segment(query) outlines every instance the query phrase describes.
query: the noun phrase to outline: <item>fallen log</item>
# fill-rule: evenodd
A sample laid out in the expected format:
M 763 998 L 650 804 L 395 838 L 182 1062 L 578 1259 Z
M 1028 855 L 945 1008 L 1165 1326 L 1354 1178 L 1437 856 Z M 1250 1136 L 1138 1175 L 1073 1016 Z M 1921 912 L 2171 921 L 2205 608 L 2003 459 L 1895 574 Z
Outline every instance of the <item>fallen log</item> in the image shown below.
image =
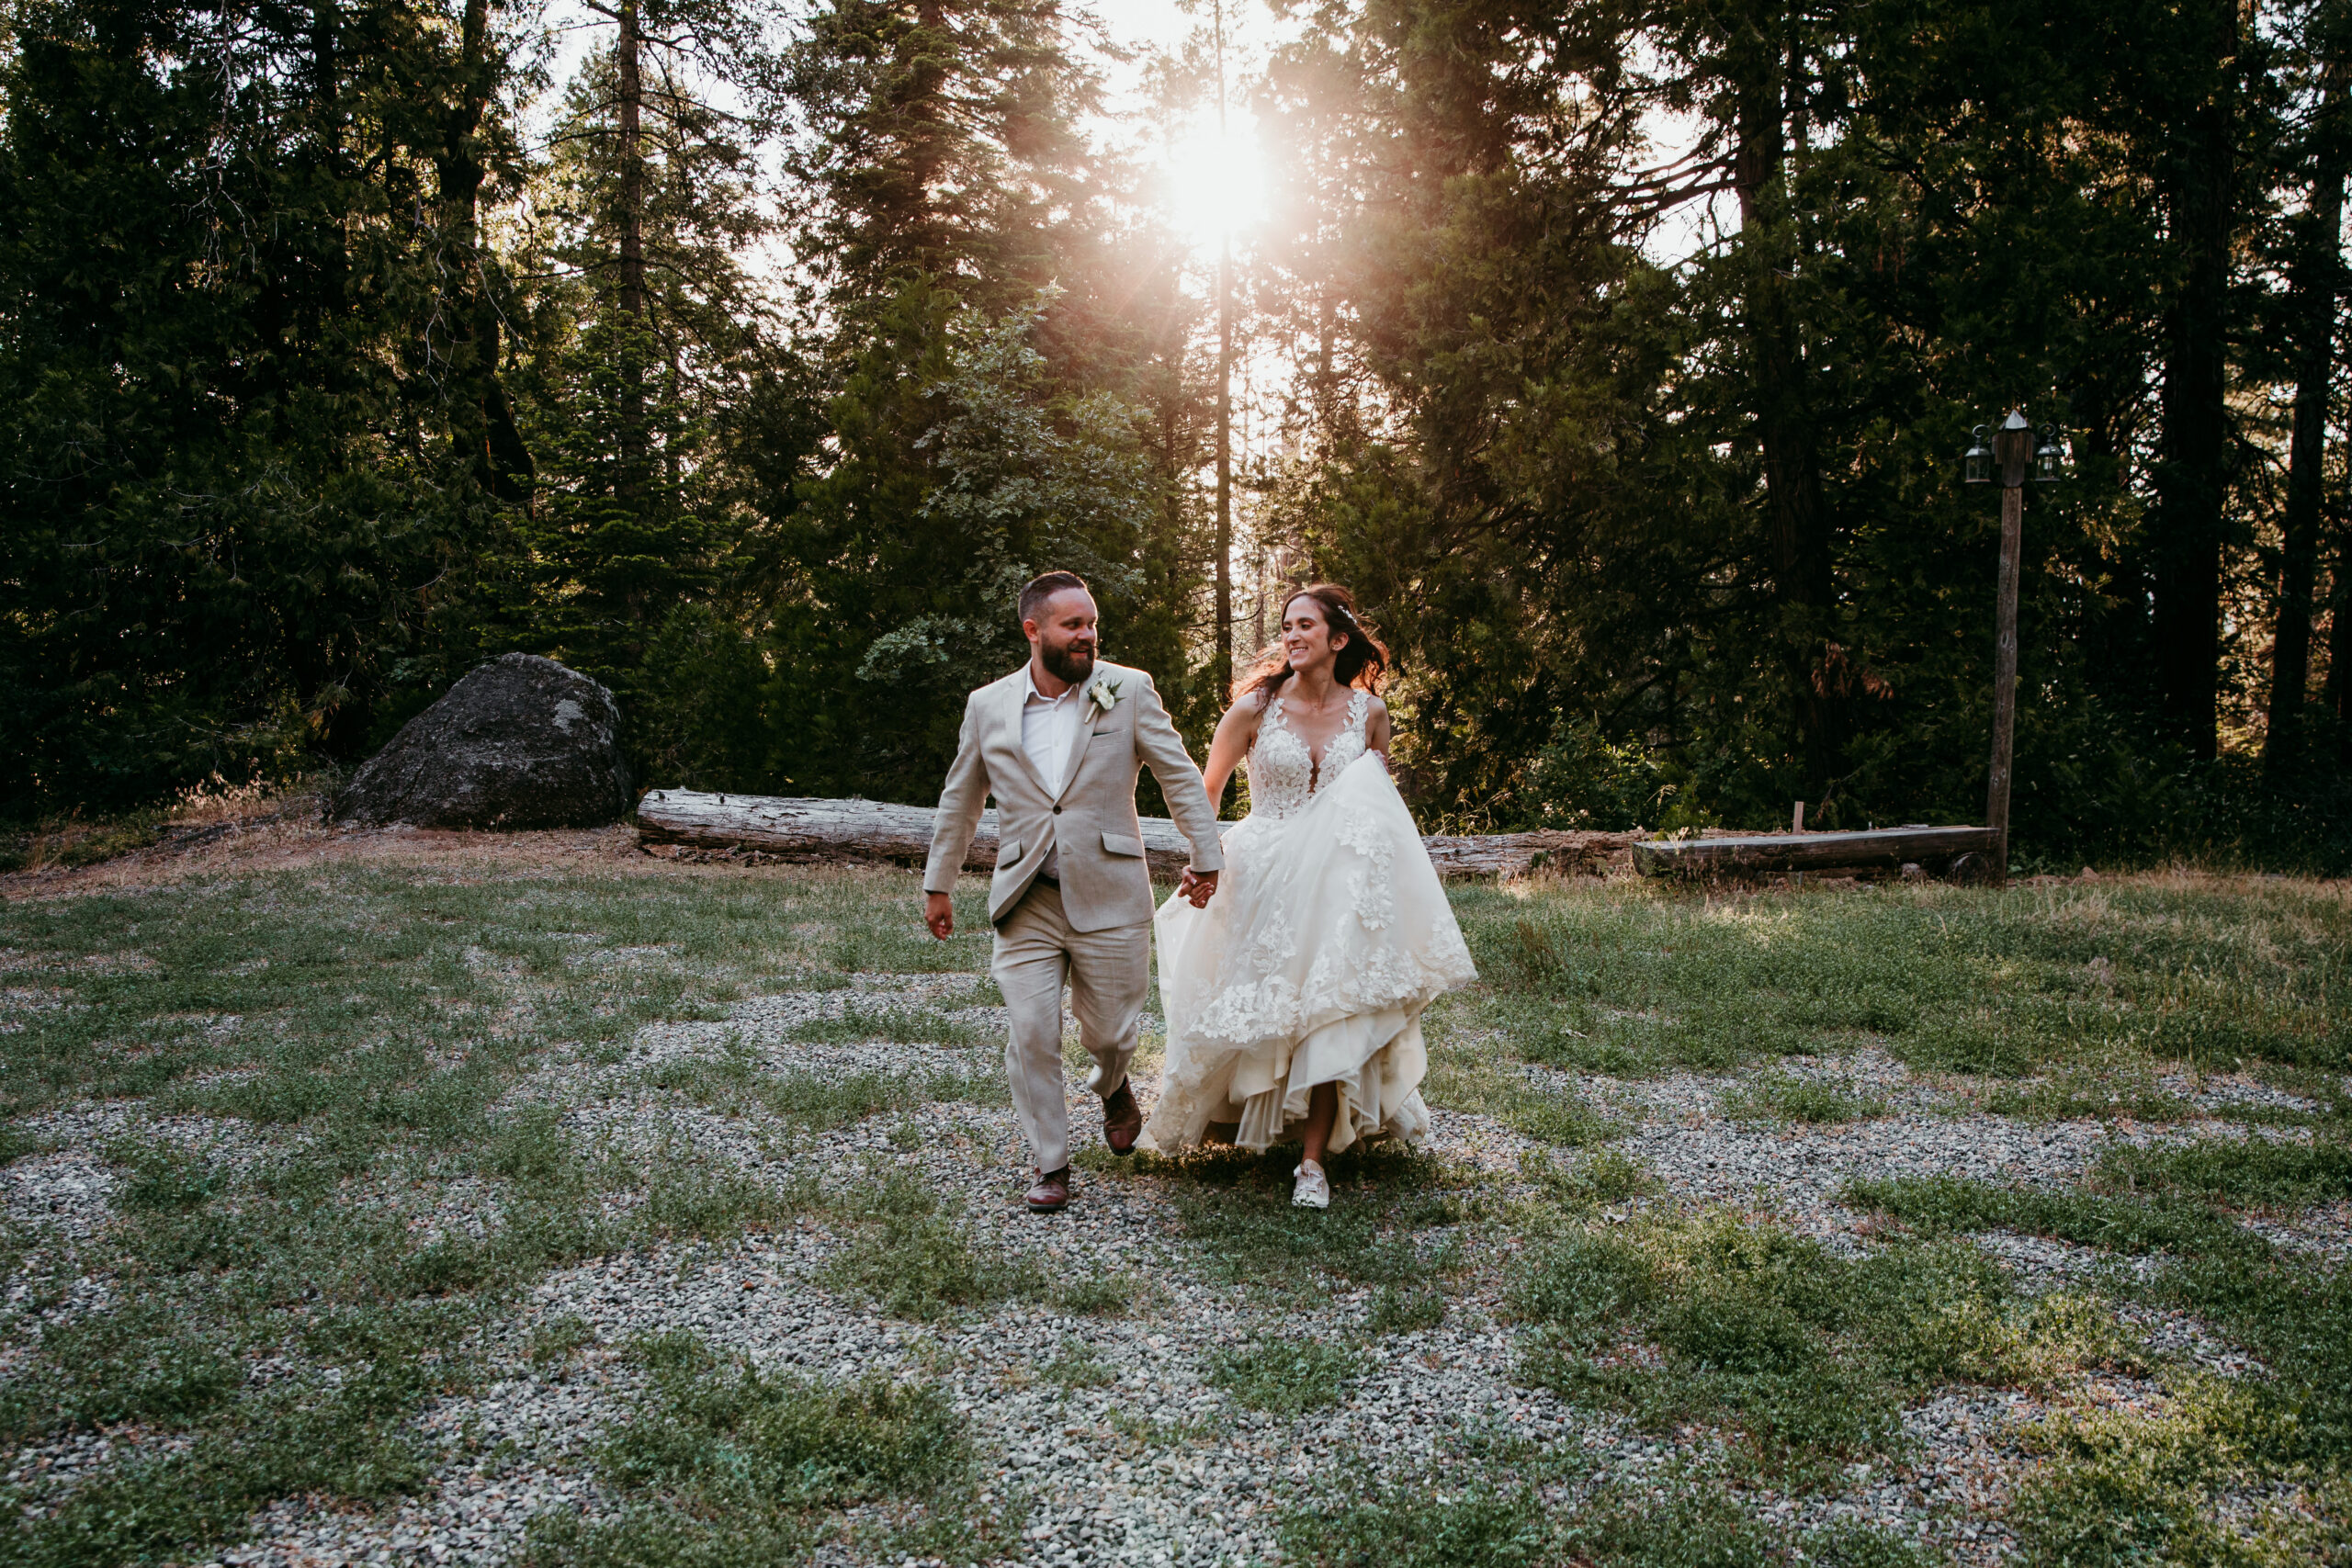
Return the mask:
M 928 856 L 934 815 L 933 809 L 856 799 L 790 798 L 672 790 L 650 791 L 640 799 L 636 813 L 639 844 L 645 849 L 797 863 L 882 863 L 920 865 Z M 1532 872 L 1600 874 L 1636 838 L 1635 834 L 1552 831 L 1501 835 L 1431 836 L 1423 840 L 1442 877 L 1520 876 Z M 1172 880 L 1190 860 L 1190 846 L 1171 819 L 1144 817 L 1140 822 L 1148 863 L 1155 875 Z M 996 812 L 985 811 L 963 867 L 971 873 L 993 871 L 998 847 Z
M 1990 855 L 1996 840 L 1994 830 L 1984 827 L 1920 825 L 1877 829 L 1748 835 L 1635 843 L 1632 852 L 1635 869 L 1648 875 L 1724 874 L 1770 871 L 1860 869 L 1917 863 L 1922 867 L 1967 873 L 1962 857 Z
M 930 852 L 933 809 L 857 799 L 789 798 L 657 789 L 640 798 L 636 815 L 640 846 L 674 845 L 705 852 L 741 851 L 791 863 L 871 862 L 922 865 Z M 1189 861 L 1189 846 L 1171 820 L 1144 818 L 1141 822 L 1148 860 L 1155 874 L 1173 878 Z M 966 871 L 989 873 L 995 867 L 998 840 L 997 812 L 986 809 L 963 864 Z

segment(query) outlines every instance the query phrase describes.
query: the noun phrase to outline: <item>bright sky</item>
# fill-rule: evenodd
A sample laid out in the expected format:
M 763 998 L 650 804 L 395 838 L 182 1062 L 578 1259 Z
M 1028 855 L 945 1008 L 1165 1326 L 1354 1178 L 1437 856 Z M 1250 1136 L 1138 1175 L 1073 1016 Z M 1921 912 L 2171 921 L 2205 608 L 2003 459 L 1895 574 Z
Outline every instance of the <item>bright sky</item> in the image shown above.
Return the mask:
M 1202 254 L 1212 254 L 1228 226 L 1238 232 L 1264 216 L 1267 185 L 1253 118 L 1238 87 L 1272 43 L 1272 18 L 1261 0 L 1225 0 L 1223 10 L 1228 85 L 1226 137 L 1217 135 L 1214 93 L 1209 94 L 1167 145 L 1154 138 L 1136 150 L 1162 174 L 1171 220 Z M 1098 131 L 1107 142 L 1133 139 L 1136 121 L 1126 111 L 1143 107 L 1142 73 L 1152 53 L 1179 53 L 1192 38 L 1211 38 L 1217 0 L 1095 0 L 1093 9 L 1114 41 L 1137 52 L 1138 60 L 1106 70 L 1110 115 Z

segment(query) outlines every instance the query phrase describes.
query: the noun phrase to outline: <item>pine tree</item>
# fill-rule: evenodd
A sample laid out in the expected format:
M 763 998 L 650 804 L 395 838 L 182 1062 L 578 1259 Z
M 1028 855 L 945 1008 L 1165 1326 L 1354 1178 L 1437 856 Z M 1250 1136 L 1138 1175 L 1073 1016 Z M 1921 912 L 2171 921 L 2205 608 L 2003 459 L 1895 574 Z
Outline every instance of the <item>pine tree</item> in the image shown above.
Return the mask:
M 683 605 L 708 604 L 722 585 L 721 561 L 746 525 L 746 485 L 732 436 L 757 388 L 777 366 L 776 311 L 745 269 L 744 254 L 772 231 L 744 128 L 696 98 L 674 52 L 648 50 L 625 23 L 613 52 L 594 59 L 571 88 L 545 186 L 551 225 L 545 254 L 565 281 L 548 291 L 546 308 L 557 321 L 534 378 L 530 421 L 545 466 L 530 536 L 542 576 L 533 635 L 546 649 L 616 685 L 629 713 L 664 700 L 639 678 L 658 629 Z
M 501 508 L 465 446 L 467 389 L 424 345 L 449 319 L 435 174 L 450 157 L 453 84 L 481 96 L 504 68 L 476 28 L 471 61 L 456 56 L 439 17 L 397 0 L 263 13 L 234 28 L 201 6 L 55 1 L 19 9 L 5 70 L 0 188 L 18 216 L 0 251 L 0 398 L 9 449 L 0 662 L 9 746 L 0 788 L 50 801 L 135 801 L 212 772 L 298 764 L 312 746 L 346 759 L 365 750 L 408 671 L 460 665 L 477 647 L 503 550 Z

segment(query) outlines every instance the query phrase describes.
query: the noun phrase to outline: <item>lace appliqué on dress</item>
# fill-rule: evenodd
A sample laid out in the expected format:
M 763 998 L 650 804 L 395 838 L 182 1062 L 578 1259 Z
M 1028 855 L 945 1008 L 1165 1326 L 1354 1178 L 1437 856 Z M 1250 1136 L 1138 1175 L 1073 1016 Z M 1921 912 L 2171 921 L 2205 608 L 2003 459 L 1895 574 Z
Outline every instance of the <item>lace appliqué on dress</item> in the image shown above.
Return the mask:
M 1385 929 L 1394 917 L 1394 898 L 1392 876 L 1393 847 L 1377 824 L 1367 813 L 1351 813 L 1338 824 L 1335 836 L 1340 843 L 1360 853 L 1364 863 L 1349 876 L 1348 883 L 1353 912 L 1367 931 L 1377 932 Z
M 1287 819 L 1310 804 L 1321 783 L 1334 779 L 1365 752 L 1370 693 L 1358 688 L 1352 694 L 1342 729 L 1327 743 L 1319 766 L 1303 739 L 1290 727 L 1285 707 L 1278 696 L 1268 700 L 1257 739 L 1244 764 L 1250 789 L 1251 814 L 1277 820 Z

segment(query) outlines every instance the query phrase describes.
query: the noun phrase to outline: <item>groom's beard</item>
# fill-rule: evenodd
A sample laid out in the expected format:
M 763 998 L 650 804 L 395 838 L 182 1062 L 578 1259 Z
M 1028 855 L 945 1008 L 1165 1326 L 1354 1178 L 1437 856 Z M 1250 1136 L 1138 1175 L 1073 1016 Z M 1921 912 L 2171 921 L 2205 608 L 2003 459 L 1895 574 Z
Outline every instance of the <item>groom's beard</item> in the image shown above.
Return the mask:
M 1041 650 L 1042 663 L 1056 678 L 1072 685 L 1081 684 L 1091 675 L 1095 657 L 1092 645 L 1073 643 L 1060 648 L 1046 648 Z

